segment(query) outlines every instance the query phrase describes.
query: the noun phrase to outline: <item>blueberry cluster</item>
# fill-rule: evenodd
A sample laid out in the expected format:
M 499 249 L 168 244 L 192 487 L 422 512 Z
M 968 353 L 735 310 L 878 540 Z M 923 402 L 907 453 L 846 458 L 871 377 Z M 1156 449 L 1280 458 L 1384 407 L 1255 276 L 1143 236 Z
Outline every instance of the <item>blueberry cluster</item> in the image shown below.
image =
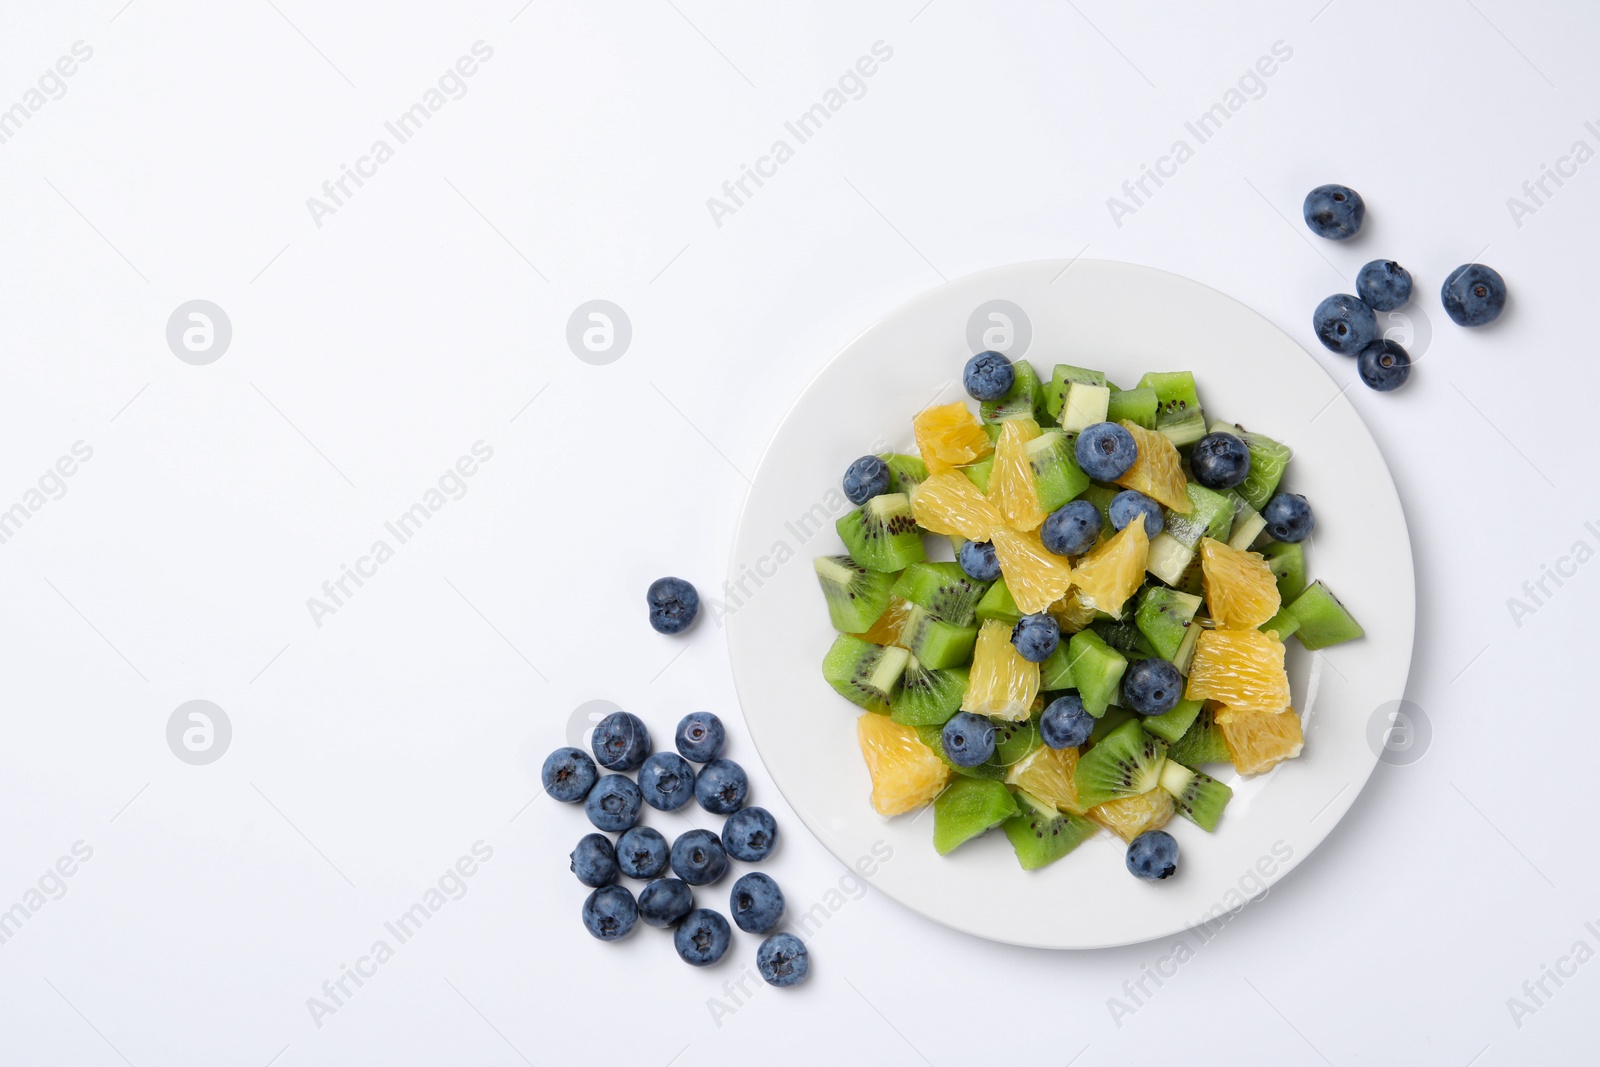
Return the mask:
M 736 762 L 722 757 L 727 732 L 717 715 L 695 712 L 680 720 L 674 736 L 676 752 L 653 752 L 649 730 L 637 716 L 620 710 L 600 721 L 590 738 L 593 757 L 574 746 L 555 750 L 544 762 L 541 778 L 545 791 L 557 801 L 580 805 L 599 832 L 583 836 L 569 857 L 571 870 L 581 883 L 593 889 L 582 908 L 583 924 L 595 938 L 608 942 L 626 937 L 640 920 L 655 927 L 672 928 L 675 948 L 684 962 L 705 967 L 719 962 L 732 944 L 729 920 L 713 909 L 696 907 L 692 887 L 715 884 L 726 874 L 730 859 L 756 863 L 770 856 L 779 837 L 775 819 L 766 809 L 747 805 L 749 778 Z M 778 925 L 785 908 L 783 892 L 770 876 L 756 871 L 736 879 L 728 906 L 735 925 L 747 933 L 767 934 Z M 757 949 L 757 969 L 765 981 L 776 986 L 793 986 L 806 978 L 810 961 L 805 945 L 791 932 L 769 935 Z M 689 829 L 670 844 L 658 830 L 638 824 L 643 805 L 674 813 L 687 805 L 691 797 L 708 813 L 726 816 L 721 835 L 705 829 Z M 620 876 L 647 882 L 637 897 L 617 880 Z

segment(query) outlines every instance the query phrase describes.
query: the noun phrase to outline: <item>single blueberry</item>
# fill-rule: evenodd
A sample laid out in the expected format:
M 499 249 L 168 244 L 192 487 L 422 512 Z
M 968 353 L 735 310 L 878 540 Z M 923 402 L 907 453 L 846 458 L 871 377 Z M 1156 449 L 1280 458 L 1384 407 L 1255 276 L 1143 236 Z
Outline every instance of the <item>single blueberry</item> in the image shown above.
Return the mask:
M 1136 660 L 1128 666 L 1121 681 L 1122 703 L 1130 709 L 1144 715 L 1160 715 L 1171 710 L 1182 696 L 1185 681 L 1175 666 L 1167 660 L 1153 657 Z
M 993 723 L 985 717 L 966 712 L 957 712 L 944 726 L 941 733 L 941 743 L 949 760 L 957 766 L 970 767 L 983 763 L 994 754 L 996 737 Z
M 1280 492 L 1270 499 L 1260 514 L 1267 521 L 1266 530 L 1275 540 L 1292 543 L 1303 541 L 1315 528 L 1315 516 L 1304 496 Z
M 1113 481 L 1125 473 L 1137 459 L 1137 445 L 1129 431 L 1116 423 L 1102 422 L 1089 426 L 1078 435 L 1074 445 L 1075 457 L 1080 468 L 1093 479 L 1105 482 Z
M 994 401 L 1005 397 L 1012 388 L 1015 380 L 1015 372 L 1012 362 L 1003 354 L 993 351 L 984 351 L 970 358 L 966 363 L 963 374 L 964 385 L 969 395 L 980 401 Z
M 1353 356 L 1378 336 L 1375 314 L 1372 309 L 1357 297 L 1346 294 L 1334 294 L 1320 302 L 1313 314 L 1313 328 L 1322 344 L 1336 353 Z
M 1094 546 L 1102 529 L 1103 517 L 1098 507 L 1088 500 L 1074 500 L 1053 511 L 1045 520 L 1040 529 L 1041 539 L 1046 549 L 1054 554 L 1065 556 L 1080 555 Z
M 1118 493 L 1109 504 L 1108 513 L 1114 527 L 1119 531 L 1142 515 L 1148 537 L 1154 537 L 1163 531 L 1165 523 L 1164 510 L 1159 503 L 1142 493 L 1130 489 Z
M 713 910 L 703 908 L 692 911 L 681 923 L 674 934 L 674 946 L 680 957 L 686 962 L 695 966 L 709 966 L 718 962 L 726 952 L 731 942 L 731 929 L 726 919 Z
M 717 758 L 722 752 L 726 739 L 724 726 L 716 715 L 708 712 L 687 714 L 679 723 L 675 735 L 675 744 L 680 754 L 686 759 L 699 763 L 708 763 Z
M 876 456 L 867 455 L 859 458 L 850 464 L 843 477 L 843 486 L 846 497 L 854 504 L 861 505 L 873 497 L 889 492 L 892 473 L 886 463 Z
M 1095 718 L 1086 710 L 1079 695 L 1074 693 L 1067 693 L 1053 700 L 1041 715 L 1039 726 L 1040 735 L 1045 744 L 1052 749 L 1061 749 L 1080 746 L 1087 742 L 1096 722 Z
M 1364 221 L 1365 207 L 1362 197 L 1352 189 L 1338 184 L 1326 184 L 1315 188 L 1306 195 L 1303 205 L 1303 218 L 1310 229 L 1318 236 L 1333 240 L 1344 240 L 1357 235 Z
M 760 944 L 757 951 L 757 969 L 764 981 L 776 987 L 786 987 L 798 984 L 805 980 L 809 971 L 809 951 L 798 937 L 789 932 L 780 932 L 769 937 Z
M 618 885 L 609 885 L 594 890 L 583 903 L 582 916 L 584 925 L 595 938 L 607 941 L 617 940 L 627 936 L 635 926 L 639 913 L 633 894 L 625 887 Z
M 1023 616 L 1013 628 L 1011 642 L 1021 657 L 1030 663 L 1042 663 L 1054 652 L 1060 641 L 1059 623 L 1047 611 Z
M 681 633 L 691 625 L 697 615 L 699 607 L 698 593 L 692 584 L 680 578 L 664 577 L 653 582 L 646 591 L 650 625 L 658 632 L 670 635 Z
M 1484 326 L 1497 319 L 1503 311 L 1507 296 L 1506 284 L 1500 274 L 1486 265 L 1470 263 L 1458 267 L 1448 275 L 1441 289 L 1441 300 L 1448 315 L 1457 325 L 1468 327 Z
M 730 895 L 730 913 L 735 924 L 746 933 L 765 933 L 777 925 L 784 911 L 785 899 L 777 883 L 768 874 L 754 872 L 743 875 L 735 882 Z
M 1364 265 L 1358 273 L 1356 283 L 1357 292 L 1361 299 L 1376 311 L 1391 311 L 1403 307 L 1409 300 L 1412 292 L 1413 282 L 1410 273 L 1396 262 L 1388 260 L 1374 260 Z
M 640 918 L 648 924 L 657 927 L 668 927 L 682 920 L 694 907 L 693 895 L 687 884 L 677 878 L 659 878 L 646 885 L 639 895 L 637 905 Z
M 1126 854 L 1126 864 L 1129 871 L 1139 878 L 1150 880 L 1164 879 L 1175 873 L 1178 856 L 1178 847 L 1174 838 L 1166 831 L 1156 830 L 1140 834 L 1129 845 Z
M 582 838 L 569 856 L 569 866 L 580 882 L 589 887 L 596 888 L 610 884 L 617 880 L 619 869 L 618 857 L 610 839 L 601 834 L 591 833 Z
M 639 788 L 631 779 L 622 774 L 608 774 L 600 778 L 585 800 L 585 812 L 592 824 L 599 830 L 616 833 L 629 829 L 637 822 L 642 800 Z
M 963 572 L 973 580 L 991 582 L 997 580 L 1001 575 L 1001 570 L 994 547 L 988 542 L 977 542 L 969 540 L 963 543 L 958 554 L 958 561 Z
M 566 803 L 579 803 L 585 798 L 597 779 L 598 773 L 593 760 L 581 750 L 573 747 L 563 747 L 552 752 L 544 762 L 541 774 L 543 788 L 555 800 Z
M 1195 481 L 1207 488 L 1220 490 L 1232 488 L 1242 483 L 1250 472 L 1251 460 L 1248 448 L 1239 437 L 1225 432 L 1213 432 L 1202 438 L 1191 451 L 1190 464 Z
M 637 779 L 644 801 L 658 810 L 675 811 L 683 807 L 694 796 L 695 771 L 689 763 L 677 754 L 663 751 L 654 754 L 647 758 L 639 770 Z
M 740 765 L 723 757 L 704 765 L 695 783 L 695 796 L 701 807 L 714 814 L 729 815 L 743 807 L 749 791 L 748 777 Z
M 666 870 L 668 863 L 669 847 L 663 835 L 655 829 L 644 826 L 635 826 L 622 834 L 616 845 L 616 862 L 621 874 L 631 878 L 646 880 L 656 878 Z
M 1364 347 L 1358 357 L 1358 372 L 1364 384 L 1377 391 L 1391 391 L 1398 388 L 1407 381 L 1411 368 L 1411 359 L 1404 346 L 1387 339 L 1380 339 Z
M 730 815 L 725 821 L 721 837 L 726 852 L 735 859 L 748 862 L 759 862 L 771 854 L 777 842 L 778 830 L 776 822 L 772 815 L 764 808 L 754 806 L 744 808 Z
M 702 829 L 694 829 L 685 832 L 674 841 L 670 853 L 671 868 L 678 877 L 690 885 L 712 884 L 721 878 L 727 867 L 727 856 L 720 840 L 715 833 Z
M 652 750 L 652 742 L 648 729 L 638 717 L 628 712 L 618 711 L 604 717 L 596 726 L 591 737 L 591 747 L 599 764 L 611 771 L 629 771 L 639 767 Z

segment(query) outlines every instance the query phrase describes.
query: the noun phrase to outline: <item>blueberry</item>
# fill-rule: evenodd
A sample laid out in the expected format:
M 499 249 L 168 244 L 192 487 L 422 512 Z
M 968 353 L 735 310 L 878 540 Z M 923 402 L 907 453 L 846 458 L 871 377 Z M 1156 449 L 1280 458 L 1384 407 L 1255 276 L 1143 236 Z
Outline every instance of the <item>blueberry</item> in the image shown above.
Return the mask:
M 675 744 L 680 754 L 686 759 L 700 763 L 707 763 L 717 758 L 722 752 L 726 738 L 725 728 L 717 716 L 708 712 L 687 714 L 679 723 L 675 735 Z
M 1458 326 L 1473 327 L 1486 325 L 1499 317 L 1503 310 L 1507 295 L 1505 283 L 1500 274 L 1490 267 L 1474 262 L 1457 267 L 1446 279 L 1441 290 L 1441 298 L 1447 314 Z
M 1303 541 L 1315 528 L 1315 518 L 1310 505 L 1302 495 L 1280 492 L 1270 499 L 1260 514 L 1267 522 L 1266 530 L 1275 540 L 1292 543 Z
M 637 821 L 642 801 L 640 790 L 632 780 L 621 774 L 608 774 L 600 778 L 585 800 L 585 811 L 591 823 L 599 830 L 616 833 L 631 828 Z
M 674 945 L 680 957 L 686 962 L 695 966 L 709 966 L 718 962 L 726 952 L 731 942 L 731 929 L 726 919 L 713 910 L 701 908 L 693 911 L 681 922 L 674 934 Z
M 1003 354 L 993 351 L 985 351 L 975 355 L 966 363 L 963 374 L 964 385 L 969 395 L 980 401 L 993 401 L 1001 399 L 1012 389 L 1016 374 L 1011 361 Z
M 1161 505 L 1146 495 L 1134 490 L 1124 490 L 1115 496 L 1109 506 L 1108 513 L 1114 527 L 1119 531 L 1142 515 L 1147 535 L 1153 537 L 1162 532 L 1165 524 L 1164 512 Z
M 1195 480 L 1204 487 L 1217 490 L 1232 488 L 1242 483 L 1249 473 L 1251 462 L 1249 449 L 1240 438 L 1226 432 L 1213 432 L 1202 438 L 1193 448 L 1190 458 L 1191 469 Z
M 637 779 L 644 801 L 658 810 L 675 811 L 683 807 L 693 797 L 696 775 L 692 766 L 676 753 L 658 752 L 647 758 L 639 770 Z
M 692 829 L 679 836 L 673 844 L 670 853 L 671 868 L 677 876 L 690 885 L 702 885 L 714 883 L 722 877 L 727 867 L 727 856 L 720 840 L 715 833 L 702 829 Z
M 649 586 L 646 597 L 650 624 L 657 632 L 670 635 L 681 633 L 691 625 L 697 615 L 699 607 L 698 593 L 692 584 L 680 578 L 665 577 L 656 580 Z
M 566 803 L 579 803 L 585 798 L 597 779 L 598 773 L 592 759 L 578 748 L 564 747 L 553 751 L 544 762 L 541 774 L 543 788 L 555 800 Z
M 1358 298 L 1347 294 L 1335 294 L 1324 299 L 1313 312 L 1313 328 L 1322 344 L 1336 353 L 1354 356 L 1367 344 L 1376 338 L 1378 333 L 1376 319 L 1372 309 Z
M 889 492 L 891 473 L 887 463 L 875 456 L 867 455 L 859 458 L 850 464 L 843 477 L 843 486 L 846 497 L 854 504 L 861 505 L 874 497 Z
M 993 582 L 1001 576 L 1001 570 L 995 550 L 989 542 L 977 542 L 968 540 L 962 544 L 958 556 L 960 567 L 967 576 L 978 581 Z
M 946 755 L 953 764 L 964 767 L 972 767 L 983 763 L 993 755 L 995 748 L 995 729 L 990 719 L 967 712 L 957 712 L 944 726 L 941 733 L 941 743 Z
M 582 838 L 569 856 L 570 869 L 584 885 L 594 888 L 605 886 L 616 881 L 619 873 L 618 857 L 610 839 L 601 834 L 591 833 Z
M 1130 709 L 1144 715 L 1160 715 L 1172 709 L 1181 697 L 1184 685 L 1184 678 L 1171 662 L 1158 658 L 1144 658 L 1132 662 L 1127 668 L 1121 681 L 1122 703 Z
M 758 862 L 768 857 L 776 846 L 778 830 L 774 817 L 765 809 L 760 807 L 747 807 L 729 816 L 725 821 L 721 837 L 726 852 L 735 859 L 748 862 Z
M 1129 845 L 1126 854 L 1126 864 L 1129 871 L 1141 879 L 1156 880 L 1167 878 L 1175 872 L 1178 858 L 1178 847 L 1174 838 L 1166 831 L 1156 830 L 1140 834 Z
M 616 771 L 629 771 L 639 767 L 652 750 L 652 742 L 648 729 L 638 717 L 628 712 L 618 711 L 604 717 L 592 732 L 591 745 L 596 760 L 606 769 Z
M 1080 697 L 1072 692 L 1052 700 L 1041 716 L 1039 724 L 1040 735 L 1045 744 L 1053 750 L 1081 746 L 1088 740 L 1096 721 L 1086 710 Z
M 720 758 L 704 765 L 695 783 L 695 796 L 701 807 L 714 814 L 729 815 L 743 807 L 748 794 L 749 786 L 747 775 L 739 764 L 727 759 Z
M 640 918 L 651 926 L 666 927 L 676 924 L 693 910 L 694 904 L 692 892 L 684 881 L 674 878 L 659 878 L 646 885 L 639 895 L 637 905 Z
M 1327 184 L 1317 187 L 1307 194 L 1303 204 L 1303 217 L 1309 228 L 1318 236 L 1333 240 L 1344 240 L 1356 235 L 1362 227 L 1365 210 L 1364 202 L 1359 194 L 1345 186 L 1336 184 Z
M 655 878 L 665 872 L 668 864 L 668 844 L 660 831 L 644 826 L 635 826 L 622 834 L 616 845 L 617 866 L 622 874 L 631 878 L 646 880 Z
M 1046 549 L 1055 554 L 1065 556 L 1078 555 L 1088 551 L 1096 543 L 1103 524 L 1103 517 L 1098 507 L 1088 500 L 1074 500 L 1057 509 L 1046 518 L 1040 529 L 1040 535 Z
M 757 969 L 761 976 L 768 984 L 779 987 L 793 986 L 804 981 L 809 973 L 809 955 L 806 946 L 793 933 L 781 932 L 763 940 L 757 951 Z
M 1411 369 L 1411 358 L 1404 347 L 1387 339 L 1380 339 L 1364 347 L 1358 357 L 1358 372 L 1364 384 L 1377 391 L 1391 391 L 1406 383 Z
M 1391 311 L 1402 307 L 1410 300 L 1413 284 L 1411 274 L 1396 262 L 1385 260 L 1374 260 L 1364 265 L 1359 271 L 1356 282 L 1357 292 L 1361 299 L 1376 311 Z
M 594 890 L 583 903 L 582 914 L 584 925 L 595 938 L 608 941 L 617 940 L 627 936 L 635 926 L 639 913 L 633 894 L 625 887 L 618 885 L 610 885 Z
M 1090 425 L 1078 435 L 1075 444 L 1075 457 L 1080 468 L 1093 479 L 1106 482 L 1113 481 L 1125 473 L 1137 460 L 1137 446 L 1131 434 L 1121 426 L 1108 421 Z
M 735 882 L 730 895 L 730 912 L 736 925 L 747 933 L 765 933 L 777 925 L 784 911 L 785 899 L 778 885 L 769 875 L 753 872 L 744 875 Z
M 1023 616 L 1013 628 L 1011 642 L 1021 657 L 1030 663 L 1041 663 L 1053 653 L 1059 644 L 1060 636 L 1059 626 L 1054 617 L 1045 612 Z

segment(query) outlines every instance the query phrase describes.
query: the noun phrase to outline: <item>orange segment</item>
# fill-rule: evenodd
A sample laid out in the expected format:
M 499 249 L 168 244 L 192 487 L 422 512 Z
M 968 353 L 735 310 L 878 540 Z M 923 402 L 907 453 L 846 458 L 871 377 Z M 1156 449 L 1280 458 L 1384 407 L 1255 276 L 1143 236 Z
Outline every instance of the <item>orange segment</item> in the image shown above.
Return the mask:
M 1077 633 L 1087 628 L 1096 616 L 1096 609 L 1092 604 L 1085 600 L 1080 589 L 1074 589 L 1069 595 L 1054 603 L 1047 609 L 1056 620 L 1063 636 Z
M 1206 630 L 1199 635 L 1188 678 L 1186 699 L 1214 699 L 1232 711 L 1257 711 L 1271 714 L 1280 712 L 1290 704 L 1290 689 L 1284 665 L 1285 646 L 1271 635 L 1254 630 Z
M 1129 420 L 1123 420 L 1120 424 L 1133 436 L 1137 447 L 1137 460 L 1116 482 L 1122 486 L 1139 491 L 1180 514 L 1186 514 L 1193 508 L 1187 496 L 1186 483 L 1178 451 L 1169 438 L 1160 432 L 1148 430 Z
M 871 804 L 880 815 L 890 816 L 902 814 L 930 803 L 944 788 L 950 773 L 948 766 L 929 748 L 922 744 L 913 728 L 894 722 L 885 715 L 867 713 L 859 716 L 857 722 L 858 741 L 872 782 Z
M 1092 550 L 1082 558 L 1073 573 L 1073 580 L 1083 601 L 1095 608 L 1118 617 L 1124 604 L 1143 582 L 1148 553 L 1149 541 L 1144 522 L 1136 521 L 1130 523 L 1114 536 Z
M 981 424 L 963 402 L 927 408 L 914 418 L 914 432 L 920 454 L 930 473 L 941 473 L 976 461 L 992 453 L 992 446 Z
M 1087 813 L 1089 818 L 1115 833 L 1125 841 L 1131 843 L 1139 834 L 1164 827 L 1175 814 L 1176 806 L 1171 796 L 1164 790 L 1159 788 L 1143 794 L 1112 800 L 1092 808 Z
M 976 640 L 967 688 L 960 709 L 982 715 L 1018 721 L 1028 718 L 1039 687 L 1040 674 L 1039 665 L 1023 659 L 1010 642 L 1012 627 L 1004 622 L 990 619 L 984 622 Z
M 995 448 L 995 457 L 988 489 L 988 498 L 1004 516 L 1014 530 L 1029 531 L 1039 528 L 1046 516 L 1040 505 L 1032 467 L 1023 447 L 1041 434 L 1033 419 L 1021 418 L 1005 421 Z
M 1043 611 L 1066 595 L 1074 579 L 1074 572 L 1067 559 L 1048 551 L 1037 532 L 1019 532 L 1000 525 L 992 533 L 992 541 L 1007 589 L 1020 610 L 1027 615 Z
M 855 636 L 874 644 L 904 646 L 901 639 L 905 621 L 910 609 L 910 603 L 898 597 L 892 597 L 884 611 L 868 630 Z
M 1284 760 L 1295 758 L 1302 751 L 1304 739 L 1299 714 L 1290 708 L 1279 714 L 1223 708 L 1218 710 L 1216 719 L 1234 764 L 1241 774 L 1252 775 L 1268 770 Z
M 1047 746 L 1040 746 L 1012 768 L 1007 778 L 1008 783 L 1017 786 L 1036 797 L 1054 805 L 1059 810 L 1082 815 L 1074 777 L 1079 755 L 1077 748 L 1052 749 Z
M 956 470 L 931 475 L 911 492 L 911 503 L 913 515 L 918 524 L 930 532 L 980 541 L 989 541 L 991 530 L 1004 524 L 1003 516 L 965 475 Z
M 1280 609 L 1280 597 L 1275 578 L 1263 556 L 1257 553 L 1237 550 L 1210 538 L 1202 538 L 1200 548 L 1203 588 L 1210 613 L 1218 626 L 1224 629 L 1255 629 L 1273 617 Z

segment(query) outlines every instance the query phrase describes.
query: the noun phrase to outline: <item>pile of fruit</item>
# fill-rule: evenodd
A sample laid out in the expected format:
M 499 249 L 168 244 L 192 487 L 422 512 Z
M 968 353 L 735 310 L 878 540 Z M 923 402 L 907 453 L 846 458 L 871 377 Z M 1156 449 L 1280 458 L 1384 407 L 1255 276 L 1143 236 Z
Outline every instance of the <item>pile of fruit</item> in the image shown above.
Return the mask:
M 822 665 L 828 684 L 862 709 L 856 732 L 872 783 L 871 803 L 885 817 L 934 805 L 934 845 L 941 855 L 999 825 L 1026 869 L 1053 863 L 1104 826 L 1128 842 L 1127 867 L 1140 878 L 1164 878 L 1176 870 L 1177 842 L 1161 828 L 1176 814 L 1212 831 L 1233 793 L 1201 767 L 1229 763 L 1241 774 L 1259 774 L 1300 753 L 1304 739 L 1284 667 L 1286 639 L 1315 650 L 1363 635 L 1361 628 L 1321 582 L 1308 583 L 1302 544 L 1316 522 L 1305 498 L 1278 490 L 1292 452 L 1272 438 L 1205 417 L 1191 373 L 1147 373 L 1134 388 L 1120 389 L 1098 371 L 1058 364 L 1047 382 L 1029 364 L 986 351 L 968 361 L 963 380 L 980 413 L 961 402 L 927 408 L 913 419 L 917 455 L 863 456 L 844 473 L 844 492 L 857 507 L 836 522 L 848 554 L 819 557 L 814 565 L 837 636 Z M 949 537 L 956 562 L 930 562 L 923 538 Z

